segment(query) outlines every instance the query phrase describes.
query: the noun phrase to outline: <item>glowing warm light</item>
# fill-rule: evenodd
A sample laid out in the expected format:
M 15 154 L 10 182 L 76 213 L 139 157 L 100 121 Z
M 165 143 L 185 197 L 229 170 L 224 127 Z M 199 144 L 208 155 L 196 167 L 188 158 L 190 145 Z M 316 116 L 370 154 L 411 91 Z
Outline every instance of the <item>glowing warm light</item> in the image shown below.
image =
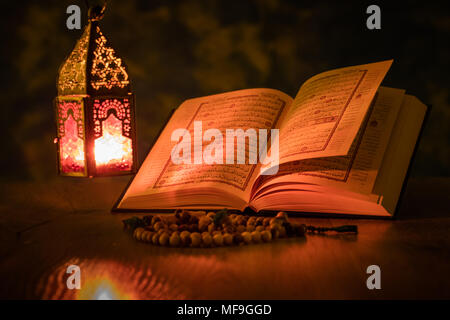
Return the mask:
M 88 278 L 85 284 L 79 292 L 77 299 L 82 300 L 124 300 L 135 299 L 136 297 L 131 294 L 123 292 L 124 290 L 118 287 L 112 279 L 108 276 L 95 276 L 92 278 Z
M 84 144 L 83 140 L 79 137 L 77 132 L 78 130 L 77 123 L 73 117 L 70 114 L 64 124 L 64 135 L 61 139 L 60 148 L 61 168 L 63 172 L 82 172 L 84 169 L 84 150 L 83 146 Z
M 111 292 L 108 288 L 98 288 L 96 293 L 95 296 L 96 300 L 115 300 Z
M 102 124 L 102 131 L 103 133 L 101 137 L 95 140 L 95 158 L 97 169 L 98 171 L 116 169 L 125 171 L 130 169 L 132 165 L 132 143 L 131 139 L 123 136 L 122 133 L 122 123 L 112 112 Z
M 148 264 L 142 265 L 136 265 L 130 261 L 124 264 L 118 261 L 93 258 L 70 258 L 72 259 L 60 261 L 52 270 L 41 277 L 36 285 L 35 294 L 42 299 L 85 300 L 110 300 L 161 299 L 187 299 L 186 295 L 181 293 L 178 287 L 164 279 L 157 277 Z M 67 284 L 68 277 L 70 276 L 67 272 L 67 266 L 74 264 L 80 267 L 81 273 L 81 288 L 76 290 L 68 289 Z

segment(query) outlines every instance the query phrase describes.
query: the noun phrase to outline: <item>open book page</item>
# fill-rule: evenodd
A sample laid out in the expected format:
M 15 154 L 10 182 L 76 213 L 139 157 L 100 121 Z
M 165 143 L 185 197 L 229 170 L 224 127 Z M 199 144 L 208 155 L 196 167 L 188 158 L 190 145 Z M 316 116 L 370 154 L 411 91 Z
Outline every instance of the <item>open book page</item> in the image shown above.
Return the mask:
M 374 194 L 380 195 L 379 203 L 392 214 L 395 210 L 407 172 L 420 132 L 427 111 L 427 107 L 415 97 L 410 95 L 405 95 L 398 117 L 392 132 L 390 140 L 383 158 L 382 164 L 373 189 Z
M 226 154 L 227 138 L 226 129 L 241 129 L 245 131 L 250 128 L 254 128 L 257 134 L 258 129 L 268 129 L 275 128 L 285 109 L 292 101 L 290 97 L 279 91 L 271 89 L 249 89 L 188 100 L 183 103 L 174 114 L 144 162 L 135 178 L 128 189 L 119 206 L 129 208 L 143 205 L 137 203 L 133 204 L 132 198 L 145 198 L 147 203 L 151 199 L 162 199 L 161 194 L 166 193 L 172 195 L 164 200 L 166 206 L 192 205 L 194 201 L 198 202 L 199 207 L 206 207 L 210 204 L 225 206 L 226 203 L 210 203 L 226 198 L 224 195 L 234 195 L 233 202 L 238 198 L 242 200 L 240 205 L 244 206 L 247 200 L 252 181 L 257 176 L 256 165 L 248 162 L 251 151 L 248 147 L 249 139 L 244 139 L 245 146 L 240 145 L 239 139 L 233 138 L 236 156 L 233 163 L 227 163 Z M 237 152 L 241 146 L 245 151 L 245 164 L 237 163 Z M 175 164 L 171 155 L 176 150 L 176 155 L 189 151 L 190 155 L 183 154 L 183 161 Z M 172 134 L 178 129 L 186 129 L 183 135 L 172 141 Z M 207 134 L 207 129 L 215 129 L 222 133 L 222 137 Z M 188 150 L 174 149 L 184 141 L 189 141 Z M 194 195 L 196 189 L 199 195 Z M 156 207 L 162 207 L 155 203 Z M 213 197 L 215 190 L 217 194 Z
M 399 113 L 400 108 L 404 98 L 404 90 L 380 87 L 374 102 L 371 106 L 365 120 L 351 146 L 348 155 L 342 156 L 299 160 L 287 163 L 281 165 L 277 176 L 272 176 L 261 177 L 258 182 L 260 187 L 255 192 L 254 198 L 263 196 L 267 192 L 281 191 L 285 189 L 312 189 L 307 184 L 320 185 L 320 191 L 325 193 L 327 189 L 332 193 L 347 191 L 362 194 L 361 199 L 377 201 L 378 195 L 371 196 L 378 173 L 381 166 L 384 154 Z M 351 197 L 358 197 L 354 193 Z
M 280 164 L 298 160 L 321 157 L 338 156 L 347 155 L 369 108 L 371 102 L 381 82 L 392 63 L 392 60 L 338 69 L 322 73 L 311 78 L 303 84 L 288 111 L 284 122 L 280 128 Z

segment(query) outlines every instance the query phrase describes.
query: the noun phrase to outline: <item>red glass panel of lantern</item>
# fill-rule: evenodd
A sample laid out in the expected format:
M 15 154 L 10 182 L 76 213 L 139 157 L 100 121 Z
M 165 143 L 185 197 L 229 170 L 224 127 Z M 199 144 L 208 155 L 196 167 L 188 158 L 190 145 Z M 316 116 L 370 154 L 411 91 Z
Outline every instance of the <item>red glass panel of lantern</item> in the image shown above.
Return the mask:
M 129 99 L 106 99 L 102 101 L 100 100 L 94 100 L 94 111 L 93 115 L 95 136 L 94 150 L 96 167 L 97 173 L 106 173 L 110 171 L 127 171 L 131 170 L 133 162 L 133 152 L 132 141 L 130 137 L 131 129 L 130 124 L 131 120 Z
M 59 153 L 60 171 L 65 174 L 74 175 L 84 175 L 85 171 L 85 163 L 83 115 L 83 106 L 81 101 L 66 101 L 62 100 L 57 102 L 58 114 L 57 112 L 59 148 Z

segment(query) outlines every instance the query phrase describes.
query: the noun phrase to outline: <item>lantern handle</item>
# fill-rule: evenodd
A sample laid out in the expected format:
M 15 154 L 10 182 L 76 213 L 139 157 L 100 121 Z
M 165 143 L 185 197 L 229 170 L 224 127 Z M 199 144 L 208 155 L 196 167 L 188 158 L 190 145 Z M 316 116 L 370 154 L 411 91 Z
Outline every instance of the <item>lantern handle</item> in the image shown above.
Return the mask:
M 90 6 L 88 0 L 85 0 L 86 5 L 88 9 L 88 17 L 89 21 L 98 21 L 102 19 L 104 15 L 105 9 L 106 11 L 107 1 L 105 0 L 103 2 L 103 6 L 97 5 Z

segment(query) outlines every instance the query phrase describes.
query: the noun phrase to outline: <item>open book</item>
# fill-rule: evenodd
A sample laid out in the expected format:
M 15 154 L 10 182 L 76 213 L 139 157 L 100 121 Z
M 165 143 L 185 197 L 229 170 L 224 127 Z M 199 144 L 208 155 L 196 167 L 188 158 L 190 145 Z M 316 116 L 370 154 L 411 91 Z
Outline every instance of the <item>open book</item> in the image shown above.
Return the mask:
M 404 90 L 379 87 L 393 60 L 391 60 L 375 63 L 338 69 L 319 74 L 304 82 L 294 99 L 280 91 L 271 89 L 247 89 L 188 100 L 178 107 L 161 133 L 138 172 L 114 207 L 112 211 L 138 211 L 185 208 L 190 209 L 231 209 L 242 210 L 250 208 L 257 212 L 266 211 L 280 211 L 385 216 L 393 216 L 427 109 L 417 98 L 406 94 Z M 251 141 L 260 131 L 267 132 L 267 142 L 256 151 Z M 243 140 L 231 135 L 230 142 L 226 130 L 242 129 L 244 136 Z M 266 146 L 266 161 L 252 162 Z M 231 144 L 234 163 L 225 161 Z M 239 148 L 243 146 L 245 150 L 239 162 Z M 211 132 L 223 135 L 211 137 Z M 180 150 L 181 140 L 186 148 Z

